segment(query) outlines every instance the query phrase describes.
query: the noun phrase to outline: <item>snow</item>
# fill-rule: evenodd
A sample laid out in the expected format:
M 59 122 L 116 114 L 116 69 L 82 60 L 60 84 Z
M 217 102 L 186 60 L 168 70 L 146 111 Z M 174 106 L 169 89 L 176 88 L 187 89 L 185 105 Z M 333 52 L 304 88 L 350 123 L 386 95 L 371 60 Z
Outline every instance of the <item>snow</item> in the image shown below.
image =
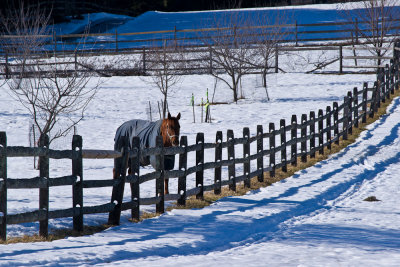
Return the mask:
M 158 217 L 134 224 L 129 222 L 130 212 L 122 213 L 120 225 L 90 236 L 74 237 L 48 242 L 0 245 L 0 266 L 122 266 L 167 266 L 189 264 L 193 266 L 362 266 L 397 266 L 400 261 L 400 207 L 399 203 L 400 175 L 400 98 L 396 98 L 388 108 L 388 113 L 369 126 L 353 144 L 328 159 L 271 186 L 249 192 L 246 196 L 224 198 L 203 209 L 173 210 Z M 181 114 L 181 135 L 188 135 L 188 143 L 193 145 L 197 132 L 204 132 L 206 142 L 214 142 L 216 131 L 223 131 L 225 141 L 227 129 L 233 129 L 236 137 L 241 137 L 243 127 L 249 127 L 252 136 L 260 123 L 266 130 L 269 123 L 273 122 L 277 125 L 282 118 L 289 122 L 292 114 L 300 115 L 324 109 L 334 101 L 341 102 L 346 93 L 356 87 L 361 88 L 364 81 L 370 84 L 376 79 L 375 75 L 321 75 L 292 72 L 267 75 L 271 101 L 267 101 L 264 89 L 260 87 L 260 79 L 255 75 L 248 75 L 241 81 L 245 99 L 233 104 L 231 91 L 220 82 L 216 86 L 215 101 L 230 103 L 211 107 L 212 123 L 200 123 L 200 107 L 196 106 L 196 123 L 193 123 L 192 108 L 189 104 L 193 92 L 198 105 L 208 89 L 211 97 L 215 81 L 210 75 L 189 75 L 184 77 L 170 96 L 169 105 L 172 115 Z M 151 77 L 103 77 L 99 91 L 78 128 L 78 134 L 82 135 L 84 149 L 112 149 L 115 131 L 120 124 L 129 119 L 147 119 L 146 108 L 151 101 L 153 113 L 162 94 L 151 83 Z M 0 91 L 0 130 L 7 132 L 8 146 L 29 146 L 28 131 L 31 119 L 27 111 L 8 94 L 5 85 Z M 38 205 L 38 190 L 8 190 L 8 210 L 10 214 L 35 210 Z M 113 160 L 83 160 L 84 179 L 111 179 Z M 31 158 L 9 158 L 8 163 L 9 178 L 26 178 L 38 175 Z M 50 189 L 50 210 L 72 207 L 71 188 L 62 186 Z M 107 203 L 111 196 L 111 188 L 84 190 L 84 205 L 89 206 Z M 72 163 L 66 160 L 51 160 L 50 165 L 50 177 L 69 175 Z M 38 233 L 38 223 L 8 225 L 8 236 Z M 49 220 L 50 231 L 61 228 L 72 228 L 72 218 Z M 84 216 L 85 225 L 97 225 L 106 223 L 108 214 Z M 154 183 L 145 183 L 141 188 L 141 197 L 154 196 Z M 69 149 L 70 137 L 53 143 L 54 148 Z M 368 196 L 375 196 L 381 201 L 373 202 L 362 201 Z M 213 161 L 214 156 L 212 150 L 205 156 L 206 162 Z M 177 189 L 176 181 L 170 181 L 170 190 L 173 194 Z M 213 174 L 206 174 L 205 185 L 212 183 Z M 194 178 L 189 176 L 188 189 L 194 186 Z M 284 67 L 292 64 L 289 58 L 280 63 Z M 141 210 L 154 211 L 155 206 L 147 206 Z M 189 154 L 188 162 L 194 162 L 194 154 Z M 140 173 L 151 172 L 152 168 L 146 167 Z M 237 166 L 237 173 L 243 173 L 243 166 Z M 304 70 L 304 66 L 298 65 L 293 69 Z M 124 195 L 129 199 L 130 195 L 128 188 Z M 96 81 L 92 80 L 88 85 L 93 87 Z M 238 156 L 243 152 L 237 149 Z

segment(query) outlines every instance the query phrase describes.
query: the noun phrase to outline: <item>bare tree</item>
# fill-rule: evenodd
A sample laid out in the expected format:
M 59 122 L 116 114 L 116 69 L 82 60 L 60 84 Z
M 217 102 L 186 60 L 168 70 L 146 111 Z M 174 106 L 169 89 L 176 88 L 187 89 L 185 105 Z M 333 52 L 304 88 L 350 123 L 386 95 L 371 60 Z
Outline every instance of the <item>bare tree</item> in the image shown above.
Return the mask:
M 146 54 L 146 58 L 147 70 L 151 76 L 151 80 L 152 84 L 156 85 L 157 87 L 163 95 L 163 101 L 162 114 L 163 118 L 166 118 L 167 112 L 167 105 L 168 97 L 171 91 L 176 84 L 181 81 L 184 68 L 185 64 L 185 54 L 182 50 L 183 48 L 178 46 L 176 43 L 169 43 L 164 40 L 161 46 L 155 46 L 151 51 Z
M 211 57 L 211 62 L 210 73 L 217 79 L 225 83 L 233 93 L 233 99 L 236 103 L 239 98 L 239 84 L 242 77 L 252 71 L 255 67 L 254 60 L 254 52 L 251 48 L 251 34 L 249 34 L 249 30 L 250 22 L 248 18 L 240 15 L 240 12 L 232 10 L 227 12 L 215 19 L 216 29 L 208 36 L 202 36 L 203 41 L 209 49 L 209 53 Z
M 74 58 L 73 54 L 78 52 L 77 47 L 70 57 L 62 58 L 56 55 L 56 49 L 63 49 L 54 45 L 49 45 L 49 28 L 48 19 L 50 15 L 41 10 L 37 6 L 37 9 L 23 8 L 1 16 L 1 21 L 6 35 L 2 40 L 2 46 L 7 53 L 13 59 L 10 65 L 11 76 L 7 81 L 10 93 L 16 99 L 28 110 L 32 117 L 33 121 L 41 136 L 48 135 L 50 143 L 54 140 L 65 135 L 83 119 L 86 108 L 95 95 L 99 85 L 99 80 L 93 85 L 87 86 L 93 74 L 88 69 L 90 64 L 87 59 L 75 60 L 75 64 L 66 63 Z
M 266 25 L 257 30 L 255 34 L 257 37 L 256 41 L 257 45 L 255 49 L 256 55 L 257 64 L 261 70 L 262 78 L 262 84 L 265 88 L 268 99 L 269 99 L 267 87 L 267 75 L 268 71 L 272 66 L 275 61 L 275 57 L 278 52 L 278 48 L 281 42 L 285 40 L 288 35 L 285 29 L 285 25 L 287 24 L 288 17 L 286 13 L 282 11 L 278 11 L 275 17 L 271 18 L 262 13 L 258 13 L 253 19 L 255 21 L 260 25 Z
M 352 39 L 357 42 L 362 39 L 361 43 L 366 46 L 372 45 L 372 49 L 371 52 L 378 57 L 377 64 L 381 66 L 382 58 L 388 51 L 386 48 L 390 47 L 394 41 L 396 33 L 398 33 L 398 23 L 394 20 L 399 18 L 400 13 L 398 8 L 395 7 L 399 4 L 397 0 L 366 0 L 356 3 L 348 3 L 342 6 L 347 20 L 351 22 L 353 34 Z

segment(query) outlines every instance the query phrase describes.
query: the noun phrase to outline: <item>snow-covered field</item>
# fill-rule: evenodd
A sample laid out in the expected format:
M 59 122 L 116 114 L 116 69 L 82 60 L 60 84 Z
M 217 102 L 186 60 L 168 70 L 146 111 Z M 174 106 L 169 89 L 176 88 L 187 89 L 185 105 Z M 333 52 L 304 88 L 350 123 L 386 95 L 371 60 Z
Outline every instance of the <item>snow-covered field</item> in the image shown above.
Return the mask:
M 180 264 L 189 264 L 195 266 L 268 266 L 397 266 L 400 261 L 399 190 L 400 144 L 400 98 L 396 98 L 388 109 L 388 114 L 369 126 L 356 142 L 341 152 L 318 164 L 272 186 L 251 192 L 245 196 L 225 198 L 202 210 L 174 210 L 159 217 L 134 224 L 129 222 L 129 211 L 122 214 L 121 225 L 93 235 L 40 243 L 0 245 L 0 266 L 87 266 L 91 265 L 150 266 L 170 266 Z M 196 132 L 204 132 L 206 142 L 213 142 L 217 131 L 223 131 L 225 141 L 227 129 L 233 129 L 236 136 L 241 136 L 243 127 L 249 127 L 251 134 L 255 134 L 256 126 L 262 124 L 265 130 L 270 122 L 278 124 L 280 119 L 290 120 L 292 114 L 300 115 L 324 109 L 334 101 L 341 102 L 344 96 L 355 87 L 361 88 L 364 81 L 370 84 L 376 79 L 375 75 L 325 75 L 305 74 L 297 66 L 292 73 L 268 74 L 270 101 L 268 101 L 259 77 L 250 74 L 242 79 L 242 89 L 245 99 L 233 104 L 231 91 L 220 82 L 215 93 L 215 101 L 230 103 L 211 107 L 213 123 L 199 123 L 201 108 L 196 106 L 196 123 L 193 123 L 192 108 L 189 104 L 193 92 L 196 104 L 206 97 L 207 88 L 212 96 L 215 80 L 209 75 L 185 75 L 169 97 L 169 108 L 173 116 L 181 112 L 181 135 L 187 135 L 189 144 L 194 144 Z M 148 77 L 103 77 L 99 91 L 78 128 L 78 134 L 83 135 L 83 149 L 112 149 L 114 135 L 118 126 L 126 120 L 148 118 L 147 109 L 150 101 L 154 113 L 161 94 Z M 31 122 L 28 112 L 10 96 L 5 85 L 0 90 L 0 131 L 7 131 L 8 146 L 29 146 L 28 132 Z M 8 190 L 8 210 L 10 214 L 35 210 L 38 206 L 38 190 Z M 111 179 L 113 160 L 84 160 L 84 179 Z M 38 176 L 31 158 L 10 158 L 8 162 L 8 178 L 25 178 Z M 50 210 L 68 208 L 72 206 L 71 187 L 55 187 L 50 189 Z M 103 204 L 110 200 L 111 188 L 84 190 L 84 206 Z M 71 162 L 66 160 L 51 160 L 50 165 L 50 177 L 70 175 Z M 8 236 L 38 233 L 38 223 L 8 226 Z M 84 216 L 85 225 L 97 225 L 107 222 L 107 214 Z M 61 228 L 72 228 L 72 218 L 50 220 L 50 230 Z M 141 186 L 141 197 L 154 196 L 154 181 Z M 70 138 L 55 142 L 53 148 L 70 149 Z M 376 196 L 380 202 L 363 202 L 367 196 Z M 289 57 L 279 64 L 295 66 Z M 194 178 L 189 176 L 188 189 L 194 186 Z M 206 153 L 206 161 L 213 161 L 215 155 Z M 171 181 L 171 192 L 176 193 L 176 183 Z M 206 184 L 211 183 L 213 175 L 206 175 Z M 141 170 L 142 174 L 153 170 L 148 167 Z M 149 205 L 146 210 L 154 211 L 155 207 Z M 194 154 L 189 156 L 189 162 L 193 162 Z M 153 114 L 153 119 L 158 117 L 158 111 Z M 92 80 L 89 86 L 93 86 L 96 81 Z M 128 189 L 125 197 L 131 196 Z M 237 172 L 244 171 L 237 166 Z

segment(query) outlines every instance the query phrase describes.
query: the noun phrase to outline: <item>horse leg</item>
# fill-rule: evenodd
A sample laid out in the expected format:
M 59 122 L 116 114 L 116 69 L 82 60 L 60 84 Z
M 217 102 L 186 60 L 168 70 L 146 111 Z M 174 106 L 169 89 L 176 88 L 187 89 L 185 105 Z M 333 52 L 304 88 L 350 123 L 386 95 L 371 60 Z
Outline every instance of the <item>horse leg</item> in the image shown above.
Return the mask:
M 164 184 L 165 188 L 164 186 L 165 191 L 165 195 L 168 194 L 169 194 L 168 184 L 169 180 L 170 179 L 166 179 L 164 180 Z

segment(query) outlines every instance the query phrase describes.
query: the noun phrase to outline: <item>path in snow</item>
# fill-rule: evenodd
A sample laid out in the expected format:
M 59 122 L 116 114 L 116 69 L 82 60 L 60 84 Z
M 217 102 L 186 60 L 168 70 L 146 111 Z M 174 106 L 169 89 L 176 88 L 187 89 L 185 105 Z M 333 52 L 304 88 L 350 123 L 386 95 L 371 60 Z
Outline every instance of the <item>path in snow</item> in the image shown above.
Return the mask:
M 248 261 L 249 254 L 254 259 L 253 264 L 257 265 L 257 255 L 279 256 L 270 258 L 269 262 L 278 264 L 283 262 L 300 264 L 305 258 L 301 250 L 314 251 L 312 263 L 334 263 L 346 256 L 358 263 L 362 255 L 371 255 L 363 259 L 369 262 L 377 262 L 377 252 L 385 256 L 386 263 L 396 262 L 400 256 L 400 230 L 398 224 L 400 217 L 400 207 L 393 202 L 398 198 L 399 179 L 400 151 L 399 129 L 400 125 L 400 98 L 396 98 L 388 110 L 388 114 L 370 126 L 356 142 L 329 159 L 297 173 L 292 177 L 266 188 L 254 191 L 244 196 L 225 198 L 204 209 L 196 210 L 174 210 L 158 218 L 146 220 L 142 223 L 121 225 L 91 236 L 72 238 L 44 243 L 0 245 L 0 265 L 65 265 L 122 264 L 132 263 L 144 266 L 161 264 L 162 266 L 189 262 L 196 259 L 197 265 L 209 265 L 217 259 L 223 265 L 227 264 L 223 259 L 237 255 L 238 263 Z M 361 202 L 360 193 L 364 190 L 364 196 L 378 183 L 375 187 L 382 193 L 377 198 L 385 198 L 379 203 Z M 365 215 L 357 212 L 370 209 L 372 205 L 383 208 Z M 254 247 L 254 251 L 246 253 L 246 248 Z M 321 248 L 322 254 L 315 252 L 316 248 Z M 332 255 L 327 253 L 333 247 Z M 345 248 L 348 253 L 340 253 Z M 384 212 L 387 218 L 382 218 Z

